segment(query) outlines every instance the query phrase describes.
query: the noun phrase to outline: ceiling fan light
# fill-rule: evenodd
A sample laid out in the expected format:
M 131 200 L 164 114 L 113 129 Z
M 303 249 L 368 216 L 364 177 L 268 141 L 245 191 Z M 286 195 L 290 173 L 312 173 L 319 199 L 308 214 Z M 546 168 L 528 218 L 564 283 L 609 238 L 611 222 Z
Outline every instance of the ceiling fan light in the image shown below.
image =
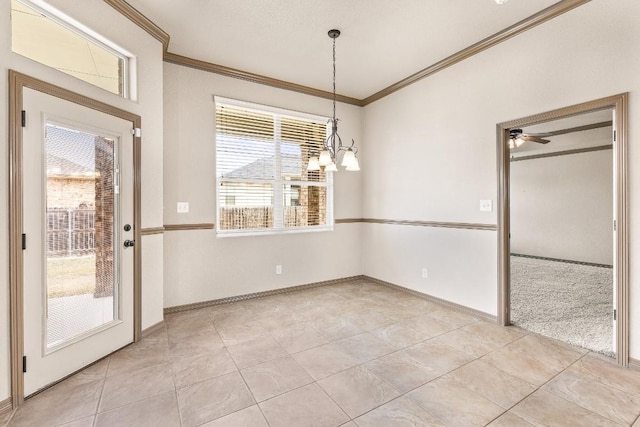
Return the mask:
M 500 5 L 504 4 L 509 0 L 495 0 L 496 3 Z
M 320 170 L 320 166 L 318 157 L 317 156 L 313 156 L 309 158 L 309 160 L 307 170 L 308 171 L 318 171 Z
M 519 147 L 523 144 L 524 144 L 525 141 L 524 140 L 520 138 L 516 138 L 515 141 L 515 147 Z
M 515 140 L 512 138 L 510 138 L 507 143 L 509 149 L 511 149 L 515 148 Z
M 320 154 L 319 161 L 319 165 L 322 166 L 326 166 L 333 162 L 332 161 L 330 152 L 327 150 L 323 150 Z
M 356 160 L 355 155 L 353 151 L 349 150 L 345 152 L 345 153 L 342 160 L 341 166 L 347 167 L 347 168 Z
M 353 162 L 345 168 L 348 171 L 360 171 L 359 163 L 357 158 L 354 155 Z
M 336 167 L 335 163 L 331 162 L 325 167 L 325 171 L 328 172 L 334 172 L 338 171 L 337 167 Z

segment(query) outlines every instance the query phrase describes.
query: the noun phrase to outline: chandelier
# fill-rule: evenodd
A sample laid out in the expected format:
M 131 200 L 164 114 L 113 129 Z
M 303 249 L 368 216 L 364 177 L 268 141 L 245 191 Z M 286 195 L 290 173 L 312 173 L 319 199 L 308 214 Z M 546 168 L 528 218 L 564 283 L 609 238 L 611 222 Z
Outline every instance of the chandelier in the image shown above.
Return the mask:
M 327 138 L 323 141 L 323 147 L 319 157 L 315 156 L 310 157 L 307 170 L 312 171 L 316 171 L 322 169 L 326 171 L 337 171 L 338 156 L 342 153 L 342 159 L 341 166 L 345 167 L 347 171 L 360 171 L 359 164 L 356 154 L 358 150 L 353 139 L 351 145 L 343 145 L 342 141 L 338 133 L 338 119 L 336 117 L 336 38 L 340 36 L 340 30 L 333 29 L 328 32 L 328 36 L 333 40 L 333 117 L 327 122 L 331 124 L 331 132 Z

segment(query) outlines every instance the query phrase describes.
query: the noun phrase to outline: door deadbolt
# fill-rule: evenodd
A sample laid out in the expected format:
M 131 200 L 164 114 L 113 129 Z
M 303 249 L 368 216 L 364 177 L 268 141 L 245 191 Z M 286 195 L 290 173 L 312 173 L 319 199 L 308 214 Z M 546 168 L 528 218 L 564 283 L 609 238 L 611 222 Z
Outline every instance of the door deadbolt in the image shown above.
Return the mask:
M 128 232 L 129 231 L 130 231 L 132 227 L 131 226 L 130 224 L 126 224 L 125 226 L 124 224 L 124 231 Z
M 135 240 L 125 240 L 124 242 L 124 246 L 125 248 L 129 247 L 133 247 L 135 244 Z

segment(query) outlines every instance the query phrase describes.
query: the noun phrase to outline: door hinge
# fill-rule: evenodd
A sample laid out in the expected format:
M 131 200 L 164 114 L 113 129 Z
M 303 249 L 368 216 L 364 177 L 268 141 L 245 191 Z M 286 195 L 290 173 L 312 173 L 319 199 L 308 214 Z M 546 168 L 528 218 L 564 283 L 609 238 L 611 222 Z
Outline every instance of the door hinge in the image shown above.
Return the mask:
M 22 250 L 25 250 L 26 248 L 26 234 L 23 233 L 22 236 Z
M 617 133 L 615 129 L 613 132 L 613 141 L 615 142 L 617 139 Z
M 27 111 L 23 110 L 21 112 L 21 127 L 26 127 L 26 112 Z
M 615 219 L 613 222 L 613 230 L 616 231 L 617 227 L 617 223 Z
M 139 128 L 133 128 L 131 132 L 135 137 L 141 137 L 141 129 Z
M 613 320 L 617 320 L 617 311 L 615 308 L 613 311 Z
M 23 365 L 22 369 L 23 373 L 26 373 L 27 371 L 27 357 L 25 354 L 23 357 Z

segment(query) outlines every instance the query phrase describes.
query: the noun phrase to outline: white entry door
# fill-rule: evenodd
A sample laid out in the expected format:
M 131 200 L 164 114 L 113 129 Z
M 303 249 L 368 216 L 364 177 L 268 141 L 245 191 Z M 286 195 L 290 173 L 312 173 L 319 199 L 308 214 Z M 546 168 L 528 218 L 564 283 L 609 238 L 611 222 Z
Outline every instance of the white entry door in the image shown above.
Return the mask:
M 23 376 L 26 397 L 133 341 L 133 235 L 133 139 L 131 122 L 37 91 L 25 88 L 23 94 L 25 125 L 23 129 L 23 173 L 24 321 L 24 353 L 26 357 L 26 371 Z

